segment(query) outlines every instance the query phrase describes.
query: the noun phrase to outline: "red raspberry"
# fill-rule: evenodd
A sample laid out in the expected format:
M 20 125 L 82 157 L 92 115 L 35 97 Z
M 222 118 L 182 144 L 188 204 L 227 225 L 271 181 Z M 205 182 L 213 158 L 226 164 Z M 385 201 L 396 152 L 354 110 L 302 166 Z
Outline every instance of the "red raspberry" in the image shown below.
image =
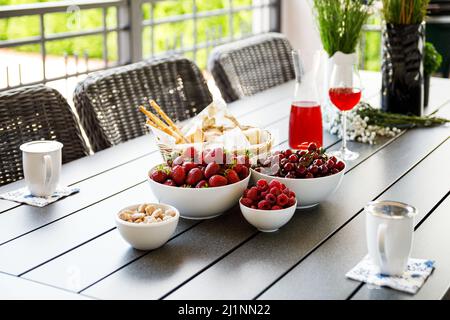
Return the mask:
M 289 196 L 290 190 L 291 189 L 286 188 L 281 192 Z
M 271 193 L 269 193 L 265 196 L 265 200 L 269 201 L 272 205 L 276 203 L 277 201 L 277 200 L 276 196 Z
M 277 188 L 281 189 L 281 184 L 280 182 L 276 180 L 272 180 L 269 184 L 269 188 L 277 187 Z
M 258 208 L 262 210 L 270 210 L 271 206 L 270 202 L 266 200 L 261 200 L 258 204 Z
M 275 195 L 276 196 L 277 196 L 282 193 L 281 192 L 280 188 L 276 187 L 273 187 L 270 189 L 270 193 Z
M 242 198 L 241 201 L 242 204 L 247 207 L 251 207 L 253 205 L 253 201 L 251 199 L 247 198 Z
M 282 184 L 281 183 L 281 188 L 279 188 L 283 191 L 287 188 L 286 185 Z
M 254 201 L 258 200 L 258 191 L 256 187 L 253 187 L 248 190 L 247 197 Z
M 261 199 L 266 199 L 264 198 L 268 195 L 266 194 L 269 194 L 269 191 L 262 191 L 260 195 Z
M 283 209 L 283 208 L 277 205 L 273 205 L 275 206 L 272 206 L 271 210 L 279 210 Z
M 295 195 L 294 197 L 290 197 L 288 203 L 288 205 L 289 207 L 294 205 L 296 201 Z
M 278 195 L 276 203 L 280 206 L 283 207 L 287 204 L 288 204 L 289 200 L 288 196 L 284 194 L 279 194 L 281 195 Z
M 290 191 L 288 195 L 289 198 L 294 197 L 295 199 L 296 195 L 295 192 L 291 191 Z
M 262 179 L 258 180 L 256 184 L 258 189 L 261 191 L 266 191 L 269 187 L 269 186 L 266 180 Z
M 246 198 L 248 194 L 249 189 L 245 189 L 243 193 L 243 197 Z

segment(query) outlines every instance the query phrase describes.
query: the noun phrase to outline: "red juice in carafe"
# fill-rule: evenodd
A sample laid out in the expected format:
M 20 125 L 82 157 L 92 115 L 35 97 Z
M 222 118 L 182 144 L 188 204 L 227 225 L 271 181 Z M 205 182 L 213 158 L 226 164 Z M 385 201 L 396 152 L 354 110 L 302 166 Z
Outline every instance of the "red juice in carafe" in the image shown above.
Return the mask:
M 294 101 L 291 106 L 289 130 L 289 144 L 292 149 L 307 149 L 309 142 L 315 142 L 319 148 L 323 143 L 323 138 L 322 117 L 320 105 L 314 101 Z

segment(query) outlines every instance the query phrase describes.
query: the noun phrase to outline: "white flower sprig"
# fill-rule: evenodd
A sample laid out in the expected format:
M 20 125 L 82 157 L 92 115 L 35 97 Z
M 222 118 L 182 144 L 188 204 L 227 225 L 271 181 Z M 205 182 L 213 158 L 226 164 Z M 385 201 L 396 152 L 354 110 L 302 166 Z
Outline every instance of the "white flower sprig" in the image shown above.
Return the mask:
M 376 138 L 380 136 L 389 137 L 393 137 L 402 131 L 400 129 L 393 127 L 384 127 L 376 125 L 369 125 L 369 118 L 367 117 L 362 118 L 357 112 L 357 107 L 352 110 L 347 112 L 347 139 L 350 141 L 356 141 L 371 144 L 376 144 Z M 323 113 L 324 115 L 324 128 L 332 134 L 342 138 L 342 129 L 341 114 L 333 107 L 325 105 Z

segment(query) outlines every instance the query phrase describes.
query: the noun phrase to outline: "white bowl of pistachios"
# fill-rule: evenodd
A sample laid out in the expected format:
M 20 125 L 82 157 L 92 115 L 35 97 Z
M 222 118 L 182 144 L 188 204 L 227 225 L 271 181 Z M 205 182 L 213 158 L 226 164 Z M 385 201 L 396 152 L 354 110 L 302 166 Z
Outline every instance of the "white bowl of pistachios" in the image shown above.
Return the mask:
M 152 250 L 162 246 L 171 238 L 177 226 L 180 214 L 178 210 L 174 207 L 166 204 L 158 203 L 148 203 L 129 206 L 119 211 L 116 215 L 116 225 L 123 239 L 136 249 L 141 250 Z

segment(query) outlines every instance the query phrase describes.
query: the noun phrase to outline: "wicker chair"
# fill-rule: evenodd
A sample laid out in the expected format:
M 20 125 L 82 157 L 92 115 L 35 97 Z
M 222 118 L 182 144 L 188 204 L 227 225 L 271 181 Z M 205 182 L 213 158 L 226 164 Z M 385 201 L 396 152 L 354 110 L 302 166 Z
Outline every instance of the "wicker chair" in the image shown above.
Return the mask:
M 213 76 L 217 86 L 220 90 L 225 101 L 231 102 L 246 96 L 250 96 L 256 93 L 277 85 L 281 84 L 295 78 L 294 68 L 291 56 L 292 47 L 286 37 L 277 33 L 267 33 L 217 47 L 210 53 L 208 64 L 208 68 Z
M 22 154 L 18 147 L 23 143 L 35 140 L 57 140 L 64 144 L 61 160 L 65 163 L 83 157 L 89 153 L 81 134 L 75 116 L 67 102 L 56 90 L 42 85 L 36 85 L 0 92 L 0 186 L 10 183 L 23 178 L 22 161 Z
M 139 105 L 146 104 L 148 99 L 154 99 L 172 119 L 180 121 L 195 115 L 211 103 L 212 99 L 205 80 L 197 66 L 187 58 L 173 57 L 149 60 L 92 74 L 88 76 L 86 80 L 78 84 L 74 94 L 75 105 L 94 151 L 98 151 L 133 138 L 146 134 L 148 130 L 145 126 L 145 118 L 138 110 Z

